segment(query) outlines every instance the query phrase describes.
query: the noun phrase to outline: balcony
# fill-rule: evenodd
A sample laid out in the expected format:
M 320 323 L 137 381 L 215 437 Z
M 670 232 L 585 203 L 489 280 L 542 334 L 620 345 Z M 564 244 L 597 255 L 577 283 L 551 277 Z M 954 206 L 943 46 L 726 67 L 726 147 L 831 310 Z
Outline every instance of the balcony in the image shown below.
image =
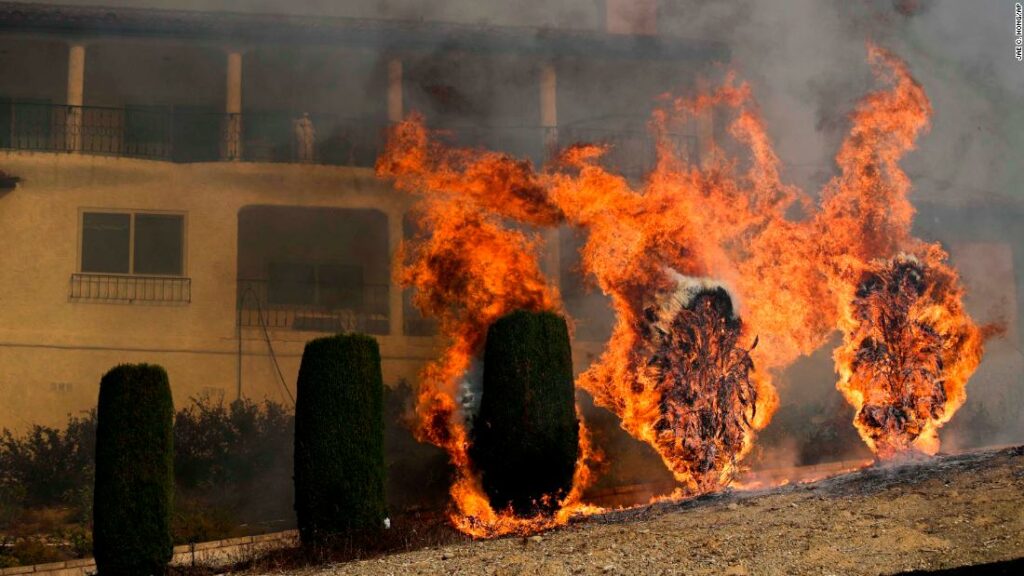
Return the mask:
M 295 126 L 298 115 L 283 113 L 226 114 L 200 110 L 165 107 L 127 107 L 123 108 L 57 105 L 42 103 L 8 101 L 0 104 L 0 148 L 56 152 L 71 152 L 183 162 L 213 162 L 227 160 L 262 162 L 308 162 L 352 166 L 372 166 L 384 137 L 384 124 L 349 120 L 330 115 L 309 115 L 315 134 L 307 149 L 300 150 Z
M 263 279 L 240 279 L 238 283 L 238 322 L 240 326 L 319 332 L 361 332 L 386 336 L 389 332 L 389 285 L 324 286 L 313 283 L 299 284 L 292 282 L 276 283 Z
M 0 100 L 0 149 L 67 152 L 181 162 L 214 162 L 232 160 L 255 162 L 298 162 L 372 168 L 386 138 L 386 123 L 347 118 L 328 114 L 308 114 L 307 135 L 302 136 L 301 114 L 289 112 L 248 112 L 241 114 L 227 114 L 187 108 L 127 106 L 122 108 L 65 105 Z M 563 146 L 578 142 L 602 142 L 613 146 L 604 163 L 631 177 L 641 175 L 654 166 L 655 151 L 652 139 L 645 130 L 621 130 L 567 125 L 556 129 L 532 126 L 480 127 L 456 126 L 440 128 L 444 138 L 453 144 L 502 151 L 541 164 L 552 145 Z M 671 137 L 696 160 L 695 137 L 675 134 Z

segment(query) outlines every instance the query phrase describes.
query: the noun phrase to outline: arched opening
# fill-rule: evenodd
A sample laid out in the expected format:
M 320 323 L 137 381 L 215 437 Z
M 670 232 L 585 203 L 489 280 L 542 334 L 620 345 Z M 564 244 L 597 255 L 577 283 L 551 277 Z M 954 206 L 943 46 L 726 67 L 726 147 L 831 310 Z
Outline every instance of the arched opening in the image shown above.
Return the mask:
M 239 211 L 238 292 L 239 324 L 243 326 L 322 332 L 357 331 L 381 335 L 389 333 L 389 281 L 388 230 L 386 213 L 370 209 L 317 208 L 279 206 L 248 206 Z

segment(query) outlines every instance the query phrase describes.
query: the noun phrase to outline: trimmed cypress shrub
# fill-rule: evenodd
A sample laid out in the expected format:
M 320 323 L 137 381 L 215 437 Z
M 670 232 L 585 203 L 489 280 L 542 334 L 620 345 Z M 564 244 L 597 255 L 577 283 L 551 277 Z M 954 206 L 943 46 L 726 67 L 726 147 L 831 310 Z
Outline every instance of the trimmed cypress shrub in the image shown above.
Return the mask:
M 306 343 L 297 381 L 294 460 L 295 506 L 300 537 L 304 545 L 325 545 L 336 537 L 355 531 L 372 531 L 381 529 L 386 515 L 385 492 L 385 464 L 383 448 L 383 387 L 378 344 L 372 337 L 358 334 L 319 338 Z
M 483 388 L 479 412 L 474 422 L 471 456 L 482 477 L 483 486 L 496 510 L 511 507 L 517 515 L 526 515 L 552 511 L 571 487 L 578 453 L 579 424 L 575 410 L 571 349 L 565 320 L 555 313 L 516 311 L 498 320 L 488 330 L 484 359 Z
M 146 364 L 126 365 L 114 367 L 101 380 L 97 412 L 93 539 L 94 555 L 100 576 L 139 576 L 163 574 L 172 555 L 171 517 L 173 498 L 173 400 L 167 374 L 161 366 Z

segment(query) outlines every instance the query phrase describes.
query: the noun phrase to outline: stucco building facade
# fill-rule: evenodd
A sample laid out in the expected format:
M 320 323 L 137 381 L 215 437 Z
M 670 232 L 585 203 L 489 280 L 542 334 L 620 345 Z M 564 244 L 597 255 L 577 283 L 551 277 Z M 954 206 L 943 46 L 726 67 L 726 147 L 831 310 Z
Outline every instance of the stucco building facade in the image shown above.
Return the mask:
M 637 31 L 616 20 L 607 30 L 579 31 L 303 16 L 0 3 L 0 170 L 19 180 L 0 191 L 0 263 L 0 428 L 55 423 L 95 404 L 101 374 L 121 362 L 157 362 L 168 369 L 177 403 L 208 394 L 289 402 L 304 342 L 327 332 L 365 330 L 380 339 L 385 382 L 414 379 L 421 365 L 436 355 L 439 343 L 433 325 L 418 314 L 391 275 L 392 257 L 405 234 L 411 200 L 374 176 L 372 165 L 388 124 L 417 109 L 459 143 L 502 149 L 540 161 L 549 148 L 570 139 L 616 139 L 625 171 L 640 171 L 651 157 L 644 124 L 651 97 L 690 81 L 711 63 L 729 58 L 724 47 L 651 35 L 649 14 Z M 556 279 L 568 268 L 558 249 L 572 239 L 550 234 L 543 260 Z M 710 117 L 683 137 L 697 154 L 714 129 Z M 586 309 L 595 296 L 564 286 L 568 308 Z M 600 350 L 600 338 L 579 338 L 575 351 L 582 361 Z

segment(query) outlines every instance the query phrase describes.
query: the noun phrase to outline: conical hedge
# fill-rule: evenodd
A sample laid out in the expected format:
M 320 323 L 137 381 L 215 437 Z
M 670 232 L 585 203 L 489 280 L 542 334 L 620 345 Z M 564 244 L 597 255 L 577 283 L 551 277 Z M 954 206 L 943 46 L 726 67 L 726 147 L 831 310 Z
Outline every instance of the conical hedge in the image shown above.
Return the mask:
M 363 335 L 338 335 L 313 340 L 306 344 L 298 377 L 296 401 L 294 470 L 296 512 L 300 537 L 304 545 L 321 545 L 349 532 L 381 529 L 386 515 L 385 490 L 385 463 L 383 449 L 383 387 L 378 344 L 373 338 Z
M 483 486 L 495 508 L 504 509 L 511 505 L 516 514 L 525 515 L 551 511 L 571 487 L 578 453 L 579 425 L 575 410 L 571 348 L 565 319 L 553 313 L 517 311 L 500 319 L 489 328 L 484 357 L 483 386 L 480 409 L 474 423 L 471 456 L 482 477 Z
M 100 576 L 143 576 L 163 574 L 172 555 L 171 517 L 173 501 L 173 400 L 167 374 L 163 368 L 154 364 L 118 365 L 101 379 L 97 415 L 93 536 L 94 555 Z

